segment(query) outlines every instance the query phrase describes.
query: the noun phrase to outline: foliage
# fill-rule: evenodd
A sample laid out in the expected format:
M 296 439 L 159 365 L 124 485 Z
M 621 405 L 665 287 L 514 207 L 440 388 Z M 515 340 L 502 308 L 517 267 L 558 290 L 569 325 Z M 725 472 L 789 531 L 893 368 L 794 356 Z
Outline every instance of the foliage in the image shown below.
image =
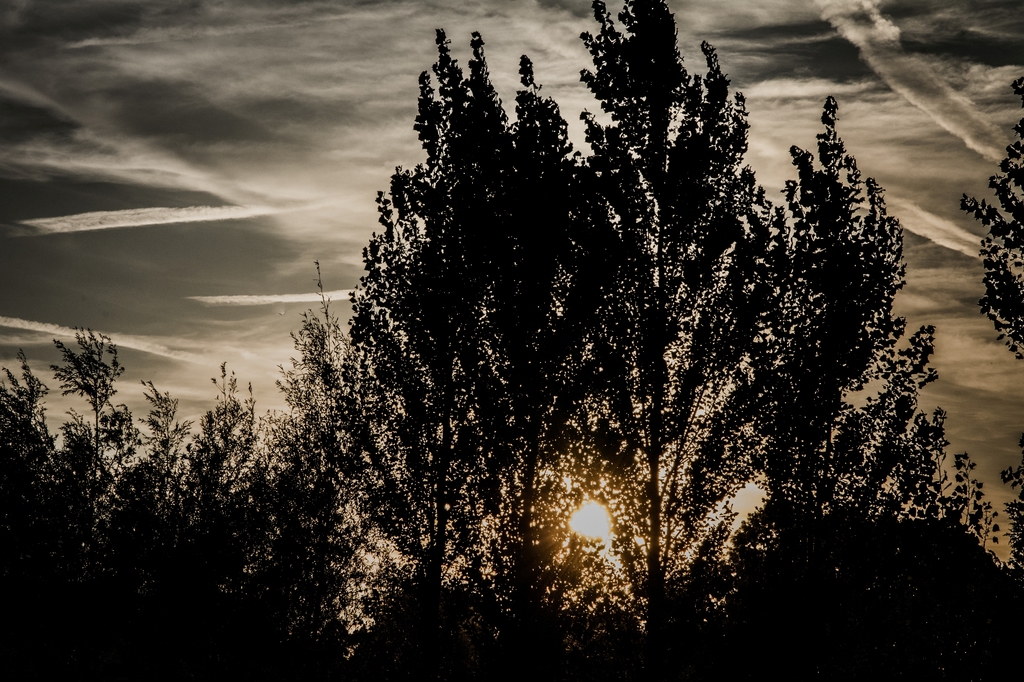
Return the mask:
M 1024 118 L 1013 128 L 1018 139 L 1006 148 L 1007 155 L 999 165 L 1000 174 L 990 177 L 989 185 L 996 197 L 998 205 L 963 195 L 961 207 L 990 230 L 982 242 L 981 253 L 984 259 L 986 293 L 979 302 L 982 312 L 992 321 L 999 336 L 1018 359 L 1024 359 L 1022 348 L 1024 344 Z M 1018 498 L 1007 505 L 1006 511 L 1010 521 L 1011 564 L 1019 568 L 1024 566 L 1024 486 Z M 1002 481 L 1017 489 L 1024 480 L 1024 467 L 1010 467 L 1002 472 Z M 1024 77 L 1015 80 L 1012 86 L 1015 94 L 1021 97 L 1024 107 Z M 1024 448 L 1024 435 L 1020 442 Z
M 365 392 L 361 413 L 368 420 L 363 443 L 379 483 L 371 506 L 384 516 L 390 537 L 407 562 L 420 594 L 422 653 L 436 673 L 444 586 L 460 582 L 483 588 L 484 565 L 480 532 L 482 518 L 495 511 L 492 453 L 483 448 L 489 412 L 485 401 L 497 380 L 489 349 L 495 249 L 504 246 L 503 166 L 509 147 L 505 115 L 490 82 L 479 36 L 475 35 L 468 79 L 452 57 L 443 31 L 437 34 L 436 90 L 425 72 L 420 80 L 420 100 L 416 128 L 428 159 L 410 172 L 397 171 L 392 179 L 390 197 L 378 196 L 383 234 L 375 235 L 364 255 L 367 272 L 356 295 L 352 331 Z M 485 224 L 491 232 L 485 236 L 476 231 Z
M 603 3 L 593 4 L 601 32 L 583 36 L 595 66 L 581 76 L 612 120 L 607 126 L 585 113 L 588 140 L 595 151 L 586 163 L 614 236 L 597 327 L 592 331 L 587 419 L 610 472 L 622 482 L 617 521 L 621 528 L 621 552 L 638 594 L 644 596 L 649 669 L 657 672 L 666 619 L 665 592 L 681 590 L 697 548 L 723 538 L 719 530 L 727 515 L 727 501 L 750 475 L 747 426 L 754 421 L 750 399 L 760 319 L 769 303 L 760 273 L 769 244 L 767 203 L 750 170 L 741 164 L 747 145 L 746 109 L 742 95 L 731 96 L 714 48 L 705 43 L 702 47 L 708 71 L 705 76 L 688 75 L 677 49 L 673 18 L 664 2 L 626 2 L 617 27 Z M 632 538 L 643 538 L 642 549 Z
M 43 401 L 48 389 L 32 372 L 23 353 L 18 353 L 21 370 L 21 381 L 12 371 L 4 369 L 8 383 L 0 383 L 0 520 L 0 576 L 7 578 L 20 574 L 28 574 L 45 566 L 46 548 L 45 539 L 48 535 L 47 520 L 39 514 L 47 493 L 44 471 L 54 449 L 54 441 L 46 424 Z
M 1024 185 L 1024 118 L 1014 129 L 1019 139 L 1007 147 L 1007 156 L 998 166 L 1002 175 L 993 175 L 988 183 L 998 201 L 998 205 L 963 195 L 961 207 L 990 230 L 982 242 L 981 254 L 984 258 L 986 295 L 980 301 L 982 312 L 987 315 L 1006 344 L 1019 360 L 1024 357 L 1019 348 L 1024 342 L 1024 255 L 1024 197 L 1021 192 Z M 1024 77 L 1013 82 L 1014 92 L 1024 100 Z
M 298 354 L 279 383 L 291 411 L 271 421 L 271 449 L 276 452 L 272 465 L 275 482 L 272 504 L 275 529 L 263 580 L 273 592 L 287 618 L 284 626 L 290 636 L 309 641 L 330 640 L 339 644 L 348 630 L 361 628 L 360 583 L 367 578 L 361 557 L 372 548 L 371 534 L 362 522 L 364 513 L 362 494 L 364 466 L 351 444 L 350 409 L 352 388 L 344 376 L 350 348 L 336 317 L 331 313 L 328 299 L 323 299 L 319 315 L 305 313 L 300 331 L 292 337 Z
M 946 580 L 925 575 L 934 561 L 957 562 L 954 571 L 973 576 L 972 588 L 998 590 L 1004 580 L 982 548 L 994 527 L 992 510 L 972 472 L 974 465 L 965 453 L 953 456 L 953 472 L 948 472 L 942 409 L 930 417 L 918 411 L 919 391 L 938 377 L 927 365 L 934 346 L 934 328 L 926 327 L 904 339 L 905 321 L 892 315 L 893 298 L 903 283 L 902 236 L 898 222 L 887 214 L 880 187 L 871 180 L 864 181 L 836 132 L 836 103 L 830 97 L 825 104 L 815 169 L 813 155 L 796 148 L 791 151 L 799 178 L 786 186 L 787 219 L 775 222 L 782 240 L 774 270 L 783 303 L 769 316 L 770 388 L 764 396 L 764 473 L 768 496 L 763 506 L 744 522 L 736 538 L 733 560 L 737 587 L 727 598 L 733 638 L 776 666 L 789 659 L 795 678 L 823 675 L 837 679 L 859 679 L 874 674 L 962 675 L 952 671 L 993 663 L 984 652 L 993 644 L 964 637 L 978 617 L 980 595 L 949 597 Z M 923 635 L 906 639 L 893 630 L 902 627 Z M 790 638 L 762 635 L 773 628 Z M 901 652 L 897 660 L 889 659 L 891 647 Z
M 118 360 L 116 347 L 106 335 L 97 334 L 90 330 L 77 330 L 75 336 L 79 351 L 67 346 L 61 340 L 54 340 L 54 344 L 61 353 L 63 364 L 50 366 L 61 385 L 63 395 L 77 394 L 85 398 L 98 420 L 103 410 L 112 407 L 111 399 L 116 392 L 114 383 L 124 370 Z M 110 356 L 109 363 L 103 356 Z
M 818 135 L 817 158 L 822 168 L 815 169 L 812 154 L 795 147 L 791 151 L 799 178 L 788 182 L 785 192 L 789 220 L 776 222 L 780 242 L 772 274 L 782 295 L 768 321 L 770 390 L 764 395 L 764 430 L 769 439 L 764 467 L 772 496 L 803 516 L 828 514 L 838 504 L 839 486 L 853 468 L 873 463 L 864 448 L 871 442 L 851 443 L 850 452 L 841 452 L 844 423 L 855 429 L 861 419 L 893 419 L 904 425 L 912 416 L 918 389 L 936 378 L 926 367 L 932 344 L 930 329 L 923 329 L 910 339 L 910 348 L 895 354 L 892 348 L 903 335 L 906 321 L 892 316 L 892 301 L 903 284 L 902 233 L 897 220 L 887 215 L 881 189 L 869 178 L 865 184 L 836 131 L 837 103 L 829 97 L 821 117 L 826 130 Z M 860 391 L 869 383 L 889 381 L 881 395 L 858 416 L 847 401 L 850 393 Z M 890 456 L 872 476 L 877 487 L 899 460 Z M 877 422 L 859 440 L 882 437 Z M 866 198 L 867 211 L 860 210 Z
M 393 175 L 390 194 L 378 197 L 384 233 L 374 236 L 365 254 L 367 272 L 356 295 L 352 334 L 359 365 L 361 413 L 367 421 L 363 443 L 378 481 L 374 502 L 421 591 L 423 642 L 433 641 L 442 595 L 458 582 L 470 586 L 466 598 L 444 605 L 451 629 L 461 619 L 477 642 L 448 642 L 469 666 L 495 641 L 494 628 L 501 624 L 505 649 L 548 647 L 551 635 L 538 634 L 554 542 L 549 503 L 549 470 L 557 456 L 556 444 L 565 432 L 564 414 L 574 399 L 569 357 L 578 344 L 593 300 L 582 292 L 587 245 L 578 213 L 579 196 L 565 123 L 552 100 L 541 97 L 529 59 L 520 60 L 521 89 L 516 98 L 517 121 L 510 125 L 489 79 L 481 37 L 474 33 L 468 77 L 451 56 L 445 35 L 438 32 L 437 89 L 426 74 L 421 78 L 420 112 L 416 125 L 427 159 L 423 165 Z M 531 665 L 513 653 L 511 665 Z

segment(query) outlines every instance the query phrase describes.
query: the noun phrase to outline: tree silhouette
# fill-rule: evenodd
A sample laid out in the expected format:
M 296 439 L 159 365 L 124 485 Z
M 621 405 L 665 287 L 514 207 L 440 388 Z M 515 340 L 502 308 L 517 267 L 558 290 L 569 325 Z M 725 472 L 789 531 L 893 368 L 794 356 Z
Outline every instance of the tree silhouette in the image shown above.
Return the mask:
M 364 443 L 380 484 L 373 505 L 398 548 L 412 563 L 422 611 L 422 651 L 437 675 L 443 586 L 451 579 L 482 587 L 481 516 L 496 512 L 491 454 L 482 444 L 488 408 L 484 402 L 497 382 L 485 341 L 489 336 L 488 302 L 494 294 L 494 251 L 505 247 L 504 170 L 510 145 L 506 118 L 488 77 L 480 36 L 474 34 L 468 79 L 451 56 L 444 33 L 438 30 L 437 90 L 423 73 L 416 128 L 428 159 L 412 171 L 397 171 L 392 179 L 390 197 L 378 197 L 383 233 L 375 236 L 364 253 L 367 272 L 355 297 L 352 333 L 367 387 L 361 408 L 370 421 Z
M 117 358 L 117 348 L 106 335 L 94 333 L 90 330 L 76 330 L 75 338 L 80 350 L 77 353 L 59 340 L 54 339 L 54 344 L 61 353 L 63 364 L 50 366 L 61 385 L 63 395 L 77 394 L 86 399 L 94 414 L 94 433 L 97 451 L 99 449 L 100 428 L 99 424 L 102 413 L 106 409 L 112 407 L 111 398 L 115 394 L 114 383 L 124 370 Z M 106 354 L 110 356 L 109 362 L 103 358 Z
M 1007 147 L 1007 157 L 999 164 L 1001 175 L 991 176 L 989 185 L 996 196 L 999 206 L 964 195 L 961 201 L 961 209 L 971 214 L 990 230 L 982 242 L 982 254 L 984 258 L 986 295 L 980 301 L 982 312 L 991 319 L 1000 336 L 1018 359 L 1024 358 L 1019 348 L 1024 342 L 1024 232 L 1024 125 L 1024 118 L 1014 129 L 1019 139 Z M 1014 92 L 1021 97 L 1024 105 L 1024 77 L 1013 82 Z
M 45 471 L 56 445 L 46 425 L 43 403 L 47 388 L 32 372 L 23 353 L 19 351 L 18 358 L 21 368 L 21 381 L 10 370 L 4 369 L 8 383 L 0 383 L 0 517 L 0 578 L 15 584 L 17 580 L 39 571 L 45 564 L 47 530 L 43 506 L 45 498 Z
M 541 95 L 528 57 L 521 59 L 515 123 L 509 124 L 490 81 L 479 35 L 474 35 L 467 79 L 451 58 L 444 33 L 438 33 L 437 91 L 423 77 L 417 128 L 428 158 L 425 164 L 393 176 L 390 197 L 379 198 L 384 234 L 375 236 L 366 252 L 368 273 L 358 294 L 351 336 L 363 370 L 362 414 L 372 415 L 367 433 L 373 467 L 381 474 L 382 526 L 394 528 L 394 518 L 421 519 L 406 525 L 395 542 L 422 567 L 424 621 L 435 618 L 442 566 L 470 586 L 460 606 L 450 603 L 448 610 L 474 610 L 478 621 L 497 629 L 510 665 L 529 675 L 546 667 L 559 648 L 558 635 L 540 610 L 555 606 L 547 588 L 555 578 L 550 570 L 557 543 L 567 532 L 560 468 L 569 461 L 564 450 L 571 406 L 580 400 L 571 357 L 578 357 L 600 297 L 604 253 L 588 211 L 605 210 L 586 201 L 558 105 Z M 528 660 L 520 655 L 525 647 L 538 653 Z M 482 632 L 480 647 L 493 638 Z
M 979 301 L 982 311 L 992 321 L 999 336 L 1018 359 L 1023 359 L 1024 333 L 1024 118 L 1013 128 L 1018 139 L 1006 148 L 1007 154 L 998 167 L 1002 175 L 993 175 L 988 182 L 998 201 L 997 205 L 963 195 L 961 209 L 971 214 L 990 230 L 982 242 L 981 254 L 984 258 L 986 295 Z M 1009 535 L 1011 550 L 1011 562 L 1018 568 L 1024 566 L 1024 486 L 1024 466 L 1008 468 L 1002 472 L 1002 480 L 1013 488 L 1022 487 L 1018 499 L 1008 504 L 1006 510 L 1010 520 Z M 1016 80 L 1012 86 L 1024 106 L 1024 77 Z M 1024 448 L 1024 435 L 1019 446 Z
M 768 486 L 777 502 L 786 501 L 797 515 L 808 518 L 830 513 L 843 464 L 835 442 L 837 425 L 850 409 L 844 400 L 849 393 L 861 390 L 870 380 L 894 375 L 893 345 L 902 337 L 906 321 L 892 316 L 892 301 L 903 284 L 902 233 L 897 220 L 887 215 L 881 189 L 870 179 L 863 183 L 853 158 L 848 155 L 836 131 L 837 102 L 829 97 L 821 119 L 826 131 L 818 135 L 817 157 L 822 167 L 815 169 L 812 154 L 795 147 L 791 150 L 799 179 L 787 182 L 786 196 L 790 221 L 779 225 L 782 244 L 772 271 L 782 295 L 770 322 L 773 374 L 766 421 L 771 439 L 765 465 Z M 922 330 L 912 341 L 907 355 L 913 373 L 923 373 L 931 347 L 930 330 Z M 922 385 L 934 379 L 933 373 L 926 373 L 918 379 Z
M 737 443 L 752 415 L 747 408 L 757 334 L 767 295 L 758 285 L 759 272 L 768 248 L 767 207 L 750 170 L 742 166 L 748 130 L 743 96 L 731 97 L 713 47 L 702 45 L 708 71 L 705 77 L 688 75 L 677 50 L 674 20 L 664 2 L 628 1 L 619 16 L 623 29 L 616 28 L 603 2 L 593 3 L 600 33 L 583 35 L 596 67 L 581 76 L 612 120 L 604 126 L 591 113 L 584 116 L 594 155 L 587 161 L 616 233 L 615 256 L 605 267 L 610 274 L 591 360 L 595 393 L 589 407 L 606 460 L 624 483 L 616 518 L 623 557 L 632 567 L 638 592 L 645 597 L 648 675 L 662 676 L 663 649 L 679 638 L 666 638 L 666 591 L 678 592 L 688 573 L 689 559 L 705 542 L 724 539 L 718 529 L 728 516 L 726 502 L 747 478 L 748 463 Z
M 0 380 L 0 614 L 0 636 L 3 640 L 0 651 L 7 668 L 15 671 L 18 665 L 9 665 L 6 661 L 31 660 L 45 647 L 32 643 L 32 638 L 55 630 L 49 616 L 48 607 L 59 602 L 52 598 L 53 586 L 66 564 L 61 560 L 63 548 L 59 540 L 67 536 L 67 519 L 60 519 L 58 501 L 54 499 L 50 472 L 57 444 L 46 425 L 43 403 L 47 388 L 32 372 L 24 354 L 19 352 L 20 378 L 5 368 L 6 382 Z
M 215 407 L 204 414 L 199 423 L 199 431 L 185 455 L 185 466 L 180 478 L 182 512 L 184 519 L 184 542 L 196 567 L 193 572 L 200 592 L 224 591 L 230 594 L 243 588 L 244 567 L 254 552 L 262 551 L 260 531 L 267 522 L 263 511 L 250 503 L 267 500 L 267 495 L 258 489 L 269 481 L 266 455 L 261 449 L 259 424 L 255 412 L 255 402 L 251 395 L 244 402 L 237 397 L 237 378 L 227 374 L 226 364 L 221 364 L 220 378 L 212 380 L 219 393 Z
M 88 424 L 74 409 L 70 412 L 71 420 L 62 426 L 64 444 L 60 451 L 58 465 L 70 500 L 78 497 L 71 489 L 81 485 L 84 498 L 81 506 L 82 520 L 80 526 L 83 570 L 88 571 L 90 563 L 96 560 L 92 553 L 101 531 L 98 524 L 105 522 L 110 499 L 109 494 L 118 468 L 134 455 L 139 436 L 125 405 L 114 405 L 111 401 L 116 392 L 115 381 L 124 371 L 118 360 L 116 347 L 107 336 L 88 330 L 76 330 L 75 335 L 78 351 L 54 338 L 54 345 L 62 354 L 62 364 L 51 366 L 64 394 L 84 397 L 92 413 L 92 425 Z
M 864 200 L 864 183 L 835 130 L 837 104 L 829 97 L 821 119 L 826 131 L 818 135 L 817 158 L 822 168 L 814 168 L 814 155 L 795 147 L 791 151 L 799 178 L 786 184 L 788 219 L 777 217 L 778 246 L 774 249 L 771 273 L 780 294 L 768 323 L 769 387 L 763 395 L 761 429 L 766 437 L 762 452 L 768 498 L 762 510 L 748 521 L 746 531 L 737 541 L 740 547 L 773 547 L 780 562 L 796 570 L 773 567 L 768 573 L 786 582 L 786 608 L 807 615 L 809 624 L 822 615 L 814 609 L 831 587 L 826 578 L 830 559 L 820 555 L 825 522 L 843 518 L 842 510 L 866 496 L 858 488 L 875 480 L 869 446 L 878 422 L 890 417 L 883 408 L 908 399 L 880 400 L 868 407 L 879 414 L 856 413 L 844 398 L 865 385 L 881 354 L 888 353 L 888 373 L 900 369 L 890 350 L 903 332 L 902 321 L 891 317 L 892 298 L 902 285 L 902 243 L 898 222 L 887 216 L 879 187 L 867 181 L 868 213 L 857 211 Z M 905 370 L 921 384 L 933 377 L 922 371 L 930 351 L 930 337 L 919 338 Z M 813 627 L 798 634 L 803 660 L 814 659 L 816 644 L 828 655 L 827 642 L 816 642 Z M 765 567 L 751 569 L 740 565 L 741 587 L 748 574 L 757 582 Z M 916 393 L 909 394 L 910 415 L 902 414 L 904 426 L 916 405 Z M 848 423 L 852 427 L 849 435 L 841 428 Z M 880 365 L 876 377 L 886 373 Z
M 573 245 L 584 239 L 579 230 L 586 229 L 576 214 L 579 197 L 566 124 L 553 100 L 542 97 L 529 59 L 523 55 L 520 62 L 521 89 L 516 96 L 516 122 L 508 128 L 509 147 L 503 203 L 507 212 L 507 232 L 497 236 L 502 246 L 492 251 L 493 296 L 489 303 L 494 322 L 490 332 L 490 361 L 501 383 L 491 385 L 491 397 L 484 402 L 495 475 L 498 531 L 492 542 L 491 557 L 496 572 L 495 589 L 507 615 L 509 660 L 525 675 L 549 674 L 557 639 L 540 609 L 551 576 L 544 575 L 552 560 L 552 524 L 564 526 L 564 512 L 556 519 L 550 518 L 552 475 L 558 455 L 556 445 L 563 433 L 571 382 L 568 358 L 591 307 L 577 295 L 580 285 L 571 260 L 585 258 Z M 534 657 L 524 658 L 518 653 L 527 648 L 536 652 Z
M 195 421 L 179 417 L 178 400 L 143 381 L 148 414 L 139 421 L 114 400 L 123 370 L 110 337 L 80 329 L 52 367 L 64 395 L 85 399 L 87 412 L 70 411 L 56 436 L 47 428 L 44 386 L 19 353 L 20 373 L 4 369 L 0 402 L 0 665 L 29 677 L 449 680 L 518 677 L 556 680 L 745 679 L 779 668 L 790 677 L 990 679 L 1015 671 L 1024 555 L 1024 496 L 1010 504 L 1011 571 L 986 550 L 998 528 L 969 454 L 948 454 L 943 410 L 921 411 L 921 391 L 935 380 L 933 327 L 908 334 L 892 305 L 903 283 L 902 232 L 875 181 L 863 178 L 837 132 L 838 104 L 827 98 L 815 151 L 791 149 L 796 175 L 774 208 L 743 163 L 748 133 L 743 96 L 732 94 L 713 47 L 702 45 L 706 74 L 688 74 L 677 47 L 674 19 L 664 0 L 628 0 L 615 20 L 600 0 L 593 3 L 599 31 L 582 36 L 594 63 L 582 76 L 604 115 L 583 114 L 590 156 L 574 153 L 558 105 L 543 95 L 529 58 L 521 58 L 514 121 L 510 121 L 493 86 L 478 33 L 464 73 L 439 30 L 433 75 L 422 74 L 416 128 L 426 159 L 410 170 L 397 169 L 378 201 L 380 231 L 369 240 L 348 339 L 326 296 L 292 336 L 295 354 L 277 383 L 288 408 L 262 416 L 222 363 L 214 406 Z M 984 243 L 987 291 L 981 307 L 1020 358 L 1024 298 L 1022 122 L 993 186 L 999 205 L 964 198 L 963 206 L 991 230 Z M 573 531 L 569 516 L 585 502 L 599 502 L 611 513 L 610 539 Z M 739 525 L 731 500 L 749 483 L 765 491 L 764 503 Z M 1003 480 L 1024 493 L 1024 466 L 1005 470 Z
M 933 328 L 925 327 L 904 340 L 905 320 L 892 315 L 893 299 L 903 283 L 902 232 L 898 222 L 886 212 L 881 190 L 871 179 L 864 181 L 836 132 L 837 105 L 831 97 L 825 103 L 816 156 L 794 147 L 792 153 L 799 178 L 786 184 L 787 216 L 775 223 L 781 239 L 771 269 L 781 295 L 768 320 L 769 380 L 762 398 L 763 468 L 768 500 L 744 524 L 736 539 L 733 560 L 738 580 L 728 608 L 737 637 L 771 665 L 788 665 L 795 677 L 861 678 L 887 670 L 942 674 L 943 667 L 964 670 L 988 660 L 982 652 L 993 643 L 965 637 L 988 592 L 1001 590 L 998 572 L 981 547 L 993 523 L 967 454 L 954 456 L 955 481 L 948 480 L 942 410 L 929 417 L 917 411 L 919 391 L 937 378 L 928 363 L 934 345 Z M 930 563 L 956 556 L 956 568 L 969 582 L 970 596 L 947 597 L 940 581 L 922 575 Z M 913 630 L 930 633 L 920 638 L 905 638 L 888 608 Z
M 359 583 L 366 579 L 361 573 L 358 550 L 371 544 L 359 537 L 364 535 L 362 496 L 364 469 L 351 444 L 351 383 L 344 377 L 351 350 L 326 297 L 322 302 L 320 314 L 304 313 L 302 328 L 292 337 L 299 358 L 294 358 L 279 383 L 290 410 L 271 422 L 271 449 L 276 453 L 271 467 L 275 470 L 273 498 L 274 533 L 261 578 L 275 595 L 285 616 L 283 626 L 289 637 L 299 641 L 339 643 L 344 627 L 359 619 L 358 599 Z

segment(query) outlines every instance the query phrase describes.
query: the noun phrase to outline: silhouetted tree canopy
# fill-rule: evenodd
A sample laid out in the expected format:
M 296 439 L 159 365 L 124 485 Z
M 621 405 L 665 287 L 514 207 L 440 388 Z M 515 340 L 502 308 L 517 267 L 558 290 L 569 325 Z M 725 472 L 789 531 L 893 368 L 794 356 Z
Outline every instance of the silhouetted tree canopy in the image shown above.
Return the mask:
M 999 204 L 964 196 L 961 201 L 961 208 L 971 214 L 990 230 L 982 242 L 981 254 L 984 258 L 986 292 L 980 303 L 982 310 L 993 322 L 1001 338 L 1018 359 L 1024 358 L 1019 348 L 1024 342 L 1024 264 L 1021 257 L 1024 246 L 1024 190 L 1024 118 L 1014 129 L 1018 139 L 1006 148 L 1007 156 L 1000 164 L 999 169 L 1002 174 L 991 176 L 989 184 Z M 1014 92 L 1024 100 L 1024 77 L 1013 82 Z
M 999 165 L 1000 175 L 991 176 L 989 183 L 999 205 L 963 195 L 961 208 L 971 214 L 990 230 L 982 242 L 981 253 L 984 259 L 986 292 L 980 301 L 981 310 L 992 321 L 999 336 L 1018 359 L 1024 359 L 1021 346 L 1024 342 L 1024 118 L 1013 128 L 1018 139 L 1006 148 L 1007 155 Z M 1002 472 L 1003 482 L 1021 490 L 1018 498 L 1007 506 L 1012 565 L 1024 568 L 1024 466 L 1009 468 Z M 1012 84 L 1014 92 L 1024 100 L 1024 76 Z M 1024 434 L 1019 446 L 1024 449 Z
M 635 590 L 644 599 L 648 675 L 661 676 L 663 649 L 681 638 L 665 636 L 668 594 L 683 591 L 694 556 L 720 550 L 731 516 L 726 502 L 749 477 L 749 449 L 742 445 L 754 416 L 749 409 L 761 318 L 771 301 L 760 270 L 769 248 L 768 205 L 750 169 L 741 165 L 747 145 L 746 109 L 742 95 L 731 96 L 713 47 L 702 45 L 708 73 L 692 77 L 681 64 L 672 15 L 664 2 L 627 2 L 616 24 L 602 2 L 593 5 L 601 32 L 582 36 L 594 60 L 594 69 L 581 75 L 612 121 L 603 126 L 593 114 L 583 114 L 593 155 L 585 161 L 614 242 L 606 268 L 608 275 L 588 358 L 590 396 L 584 408 L 603 461 L 621 491 L 613 501 L 621 553 Z

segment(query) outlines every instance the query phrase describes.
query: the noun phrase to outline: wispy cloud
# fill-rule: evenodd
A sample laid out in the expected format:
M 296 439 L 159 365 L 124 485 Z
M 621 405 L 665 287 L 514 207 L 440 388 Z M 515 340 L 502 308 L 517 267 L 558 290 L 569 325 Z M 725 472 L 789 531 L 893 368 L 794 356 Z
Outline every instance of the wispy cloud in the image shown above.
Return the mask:
M 186 41 L 198 38 L 216 38 L 225 36 L 249 34 L 266 31 L 278 31 L 307 26 L 314 22 L 340 21 L 346 19 L 347 15 L 323 15 L 301 20 L 262 23 L 246 25 L 203 26 L 194 24 L 143 29 L 127 36 L 89 38 L 69 43 L 66 47 L 73 49 L 102 46 L 141 45 L 174 41 Z
M 22 224 L 37 228 L 39 234 L 66 233 L 105 229 L 193 222 L 203 222 L 249 218 L 280 213 L 281 209 L 247 206 L 191 206 L 178 208 L 168 208 L 164 207 L 92 212 L 63 216 L 22 221 Z
M 115 345 L 169 358 L 191 362 L 204 362 L 201 358 L 191 353 L 171 349 L 144 336 L 128 335 L 109 335 Z M 76 329 L 53 324 L 10 317 L 0 316 L 0 327 L 5 327 L 42 333 L 65 338 L 74 337 Z
M 896 211 L 902 226 L 907 230 L 939 245 L 974 258 L 980 258 L 980 245 L 981 239 L 951 221 L 925 210 L 913 202 L 889 196 L 888 202 Z
M 995 161 L 1002 159 L 1005 142 L 1002 132 L 978 110 L 968 98 L 954 90 L 926 60 L 919 56 L 906 53 L 902 47 L 900 29 L 889 19 L 881 14 L 878 0 L 815 0 L 824 18 L 846 39 L 857 47 L 864 62 L 894 91 L 927 114 L 940 126 L 963 141 L 966 146 L 986 158 Z
M 810 99 L 818 101 L 822 100 L 829 95 L 856 95 L 869 90 L 873 87 L 872 82 L 862 81 L 856 81 L 845 83 L 838 83 L 832 80 L 821 78 L 775 78 L 758 82 L 747 88 L 743 92 L 747 100 L 762 99 Z
M 209 305 L 218 306 L 253 306 L 286 303 L 317 302 L 321 301 L 321 293 L 307 293 L 305 294 L 258 295 L 212 296 L 192 296 L 187 298 Z M 348 300 L 351 290 L 346 289 L 323 292 L 323 296 L 332 300 Z

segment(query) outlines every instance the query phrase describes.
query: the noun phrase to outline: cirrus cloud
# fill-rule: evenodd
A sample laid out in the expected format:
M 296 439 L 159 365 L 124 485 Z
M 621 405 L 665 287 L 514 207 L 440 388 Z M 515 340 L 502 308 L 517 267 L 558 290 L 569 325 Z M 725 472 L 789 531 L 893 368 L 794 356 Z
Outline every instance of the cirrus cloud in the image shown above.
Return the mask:
M 320 302 L 323 298 L 333 300 L 347 300 L 352 290 L 344 289 L 334 291 L 298 294 L 262 295 L 235 295 L 213 296 L 191 296 L 186 298 L 197 301 L 206 305 L 217 306 L 253 306 L 285 303 Z
M 980 258 L 981 239 L 949 220 L 936 215 L 922 208 L 912 201 L 889 196 L 888 201 L 898 212 L 901 224 L 907 230 L 948 249 L 957 251 L 973 258 Z
M 899 27 L 880 12 L 878 0 L 815 0 L 823 16 L 843 37 L 858 48 L 862 59 L 890 88 L 927 114 L 946 131 L 961 139 L 967 147 L 989 160 L 998 161 L 1003 157 L 1004 134 L 977 109 L 969 99 L 952 88 L 924 58 L 904 51 Z
M 147 337 L 135 335 L 127 335 L 117 334 L 108 336 L 119 346 L 173 359 L 191 362 L 202 362 L 201 358 L 191 353 L 172 349 Z M 0 316 L 0 327 L 5 327 L 48 334 L 60 337 L 73 337 L 78 330 L 60 325 L 10 317 Z
M 161 207 L 91 212 L 72 215 L 21 221 L 21 224 L 36 228 L 39 234 L 65 233 L 94 230 L 167 224 L 244 219 L 275 214 L 283 210 L 266 207 L 252 206 L 192 206 L 177 208 Z

